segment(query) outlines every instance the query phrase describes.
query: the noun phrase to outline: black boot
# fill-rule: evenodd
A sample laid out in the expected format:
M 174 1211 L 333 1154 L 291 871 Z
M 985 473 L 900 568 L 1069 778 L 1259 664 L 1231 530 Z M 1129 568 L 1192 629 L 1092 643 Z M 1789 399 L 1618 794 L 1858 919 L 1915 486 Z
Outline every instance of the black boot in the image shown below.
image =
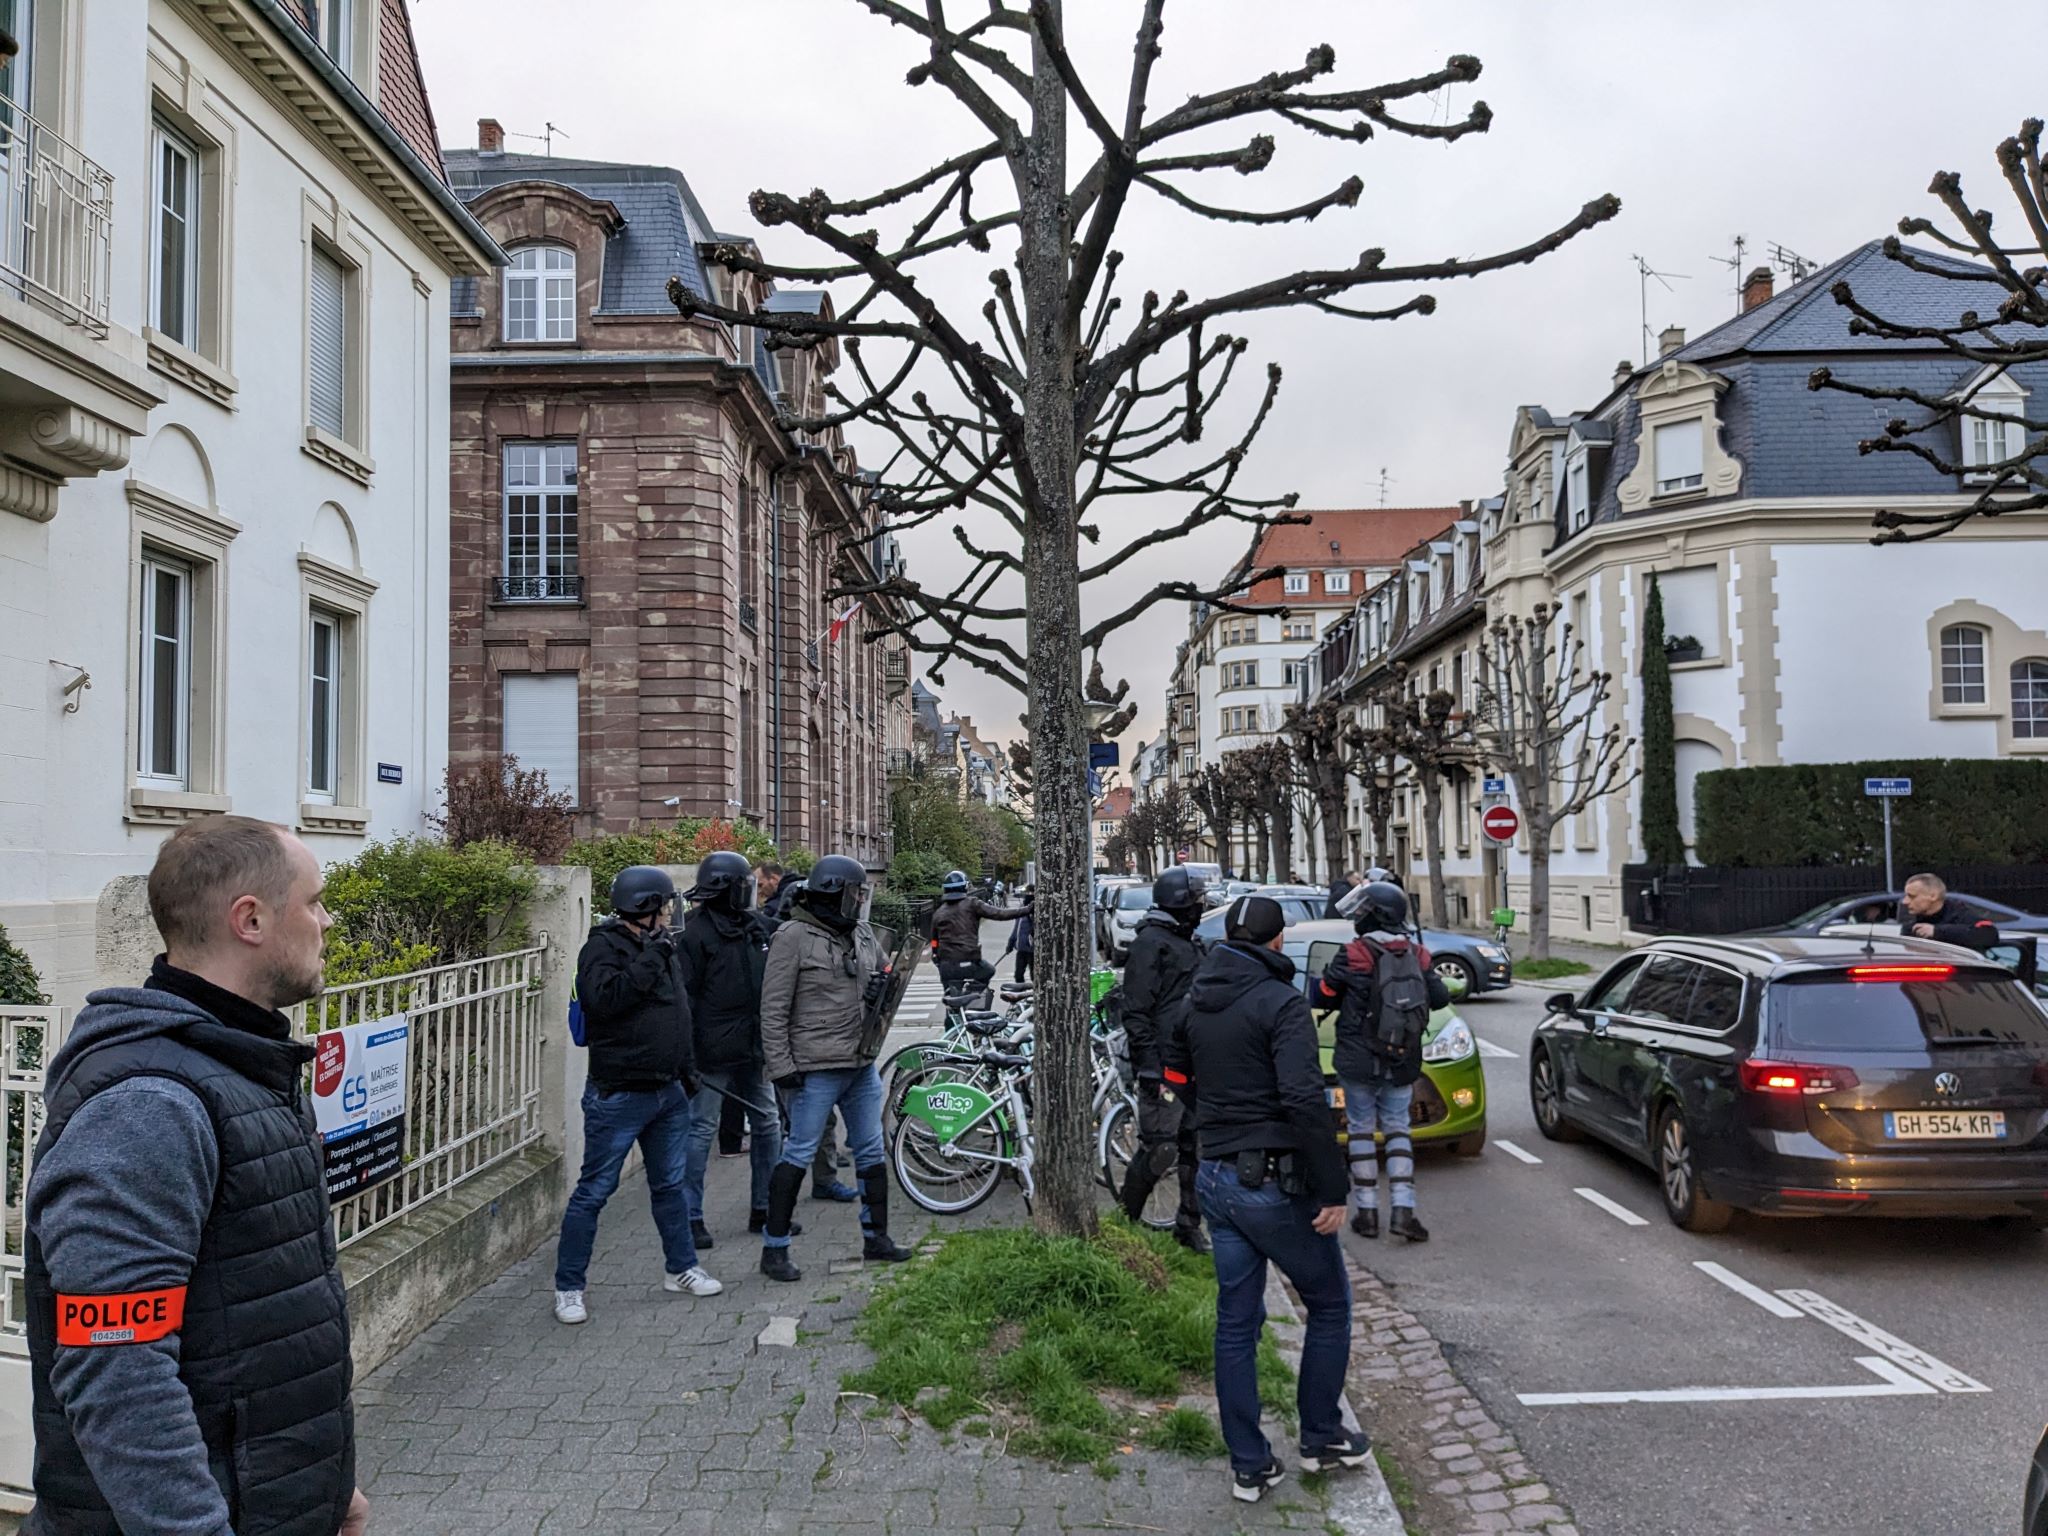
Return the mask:
M 1183 1146 L 1178 1149 L 1178 1176 L 1180 1200 L 1174 1231 L 1175 1240 L 1193 1253 L 1204 1255 L 1211 1252 L 1211 1245 L 1203 1229 L 1201 1209 L 1196 1191 L 1197 1161 L 1191 1148 Z
M 1412 1243 L 1428 1242 L 1430 1234 L 1427 1229 L 1420 1221 L 1412 1208 L 1397 1207 L 1393 1210 L 1389 1226 L 1390 1235 L 1403 1237 Z
M 901 1263 L 913 1257 L 912 1251 L 896 1244 L 887 1233 L 887 1217 L 889 1172 L 886 1165 L 877 1165 L 859 1172 L 863 1203 L 863 1259 L 872 1262 Z
M 692 1237 L 693 1245 L 700 1253 L 711 1249 L 716 1245 L 713 1235 L 702 1220 L 692 1221 Z
M 1351 1231 L 1364 1238 L 1375 1239 L 1379 1236 L 1379 1213 L 1377 1208 L 1360 1208 L 1355 1210 L 1350 1222 Z M 1397 1210 L 1396 1221 L 1398 1222 L 1400 1214 Z
M 767 1236 L 786 1239 L 792 1232 L 791 1216 L 806 1170 L 779 1162 L 772 1173 L 764 1229 Z M 764 1245 L 760 1263 L 761 1273 L 774 1280 L 792 1282 L 801 1278 L 801 1272 L 793 1262 L 786 1244 Z
M 750 1233 L 759 1234 L 766 1231 L 769 1212 L 765 1209 L 757 1209 L 750 1212 L 748 1229 Z M 788 1232 L 790 1236 L 801 1235 L 804 1229 L 802 1223 L 792 1218 L 788 1224 Z
M 1173 1232 L 1174 1240 L 1181 1246 L 1198 1255 L 1207 1255 L 1212 1251 L 1211 1244 L 1199 1222 L 1190 1224 L 1177 1222 Z

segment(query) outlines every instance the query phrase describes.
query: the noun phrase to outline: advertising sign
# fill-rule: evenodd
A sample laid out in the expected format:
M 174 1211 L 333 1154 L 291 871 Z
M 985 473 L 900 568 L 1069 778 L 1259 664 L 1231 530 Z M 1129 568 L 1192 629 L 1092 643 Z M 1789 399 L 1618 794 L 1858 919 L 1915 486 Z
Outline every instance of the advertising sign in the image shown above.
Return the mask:
M 394 1177 L 402 1168 L 408 1071 L 407 1066 L 409 1024 L 404 1012 L 318 1034 L 313 1069 L 313 1099 L 317 1127 L 322 1139 L 329 1198 L 337 1200 L 357 1195 Z

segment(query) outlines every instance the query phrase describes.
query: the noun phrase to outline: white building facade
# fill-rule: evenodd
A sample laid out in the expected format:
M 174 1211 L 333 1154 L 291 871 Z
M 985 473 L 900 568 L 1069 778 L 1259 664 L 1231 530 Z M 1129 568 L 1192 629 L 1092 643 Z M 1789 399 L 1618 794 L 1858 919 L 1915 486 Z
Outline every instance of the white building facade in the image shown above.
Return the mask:
M 95 904 L 110 879 L 147 870 L 163 837 L 190 819 L 232 810 L 294 827 L 325 862 L 349 857 L 366 839 L 424 831 L 447 765 L 448 296 L 455 275 L 485 273 L 501 255 L 445 187 L 403 0 L 15 0 L 22 49 L 6 88 L 36 124 L 34 155 L 64 162 L 81 188 L 78 209 L 25 208 L 19 187 L 8 190 L 5 273 L 0 275 L 0 832 L 0 917 L 59 1004 L 78 1003 L 96 976 Z

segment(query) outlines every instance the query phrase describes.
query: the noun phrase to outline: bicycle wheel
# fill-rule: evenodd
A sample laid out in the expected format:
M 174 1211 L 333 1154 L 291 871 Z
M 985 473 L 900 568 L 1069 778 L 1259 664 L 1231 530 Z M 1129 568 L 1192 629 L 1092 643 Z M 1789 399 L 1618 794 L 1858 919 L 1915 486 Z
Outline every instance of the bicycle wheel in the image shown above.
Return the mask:
M 1100 1151 L 1103 1178 L 1121 1207 L 1124 1187 L 1131 1164 L 1139 1154 L 1138 1122 L 1134 1103 L 1125 1099 L 1114 1104 L 1103 1121 L 1100 1137 Z M 1178 1209 L 1179 1187 L 1173 1171 L 1169 1170 L 1155 1185 L 1140 1215 L 1141 1224 L 1155 1230 L 1168 1230 L 1173 1227 Z
M 1002 1116 L 994 1114 L 950 1145 L 940 1143 L 935 1132 L 921 1120 L 909 1117 L 899 1119 L 894 1133 L 891 1160 L 899 1184 L 912 1201 L 936 1215 L 963 1214 L 984 1202 L 994 1192 L 1004 1171 L 1004 1164 L 984 1159 L 1000 1153 L 1004 1140 Z M 981 1157 L 965 1156 L 964 1152 L 981 1153 Z

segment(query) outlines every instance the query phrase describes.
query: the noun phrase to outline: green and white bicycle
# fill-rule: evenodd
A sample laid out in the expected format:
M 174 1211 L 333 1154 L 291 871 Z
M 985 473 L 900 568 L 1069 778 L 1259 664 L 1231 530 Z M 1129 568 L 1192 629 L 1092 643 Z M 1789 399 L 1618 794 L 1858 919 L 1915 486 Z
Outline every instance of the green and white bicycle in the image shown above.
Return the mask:
M 914 1202 L 935 1214 L 963 1214 L 987 1200 L 1007 1172 L 1018 1181 L 1028 1210 L 1034 1195 L 1035 1138 L 1031 1129 L 1028 1100 L 1031 1058 L 1019 1052 L 985 1050 L 932 1062 L 897 1090 L 898 1115 L 891 1143 L 891 1158 L 898 1182 Z

